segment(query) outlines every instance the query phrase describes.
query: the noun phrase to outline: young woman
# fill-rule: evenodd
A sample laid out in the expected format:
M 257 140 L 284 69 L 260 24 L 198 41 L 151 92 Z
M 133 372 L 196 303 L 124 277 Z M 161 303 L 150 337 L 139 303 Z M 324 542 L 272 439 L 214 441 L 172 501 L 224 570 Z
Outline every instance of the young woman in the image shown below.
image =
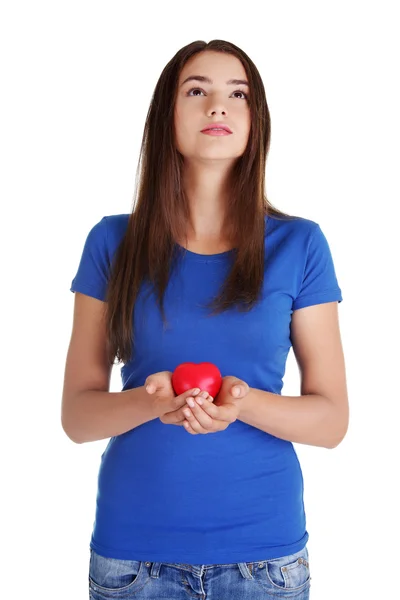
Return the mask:
M 233 43 L 196 41 L 179 50 L 163 70 L 153 96 L 144 131 L 138 192 L 132 213 L 105 216 L 89 231 L 71 291 L 76 292 L 73 330 L 67 358 L 62 404 L 62 425 L 69 438 L 77 443 L 111 438 L 100 460 L 95 524 L 90 543 L 89 589 L 91 598 L 179 599 L 224 599 L 309 598 L 310 576 L 302 471 L 292 442 L 334 449 L 344 437 L 348 427 L 348 405 L 344 362 L 338 322 L 338 303 L 342 301 L 329 245 L 318 223 L 278 211 L 264 196 L 265 165 L 270 139 L 270 118 L 262 80 L 252 60 Z M 190 390 L 177 396 L 171 384 L 172 371 L 183 362 L 212 362 L 223 375 L 221 390 L 213 399 L 206 390 Z M 292 346 L 301 374 L 301 397 L 280 395 L 287 356 Z M 110 376 L 115 357 L 122 363 L 122 392 L 109 392 Z

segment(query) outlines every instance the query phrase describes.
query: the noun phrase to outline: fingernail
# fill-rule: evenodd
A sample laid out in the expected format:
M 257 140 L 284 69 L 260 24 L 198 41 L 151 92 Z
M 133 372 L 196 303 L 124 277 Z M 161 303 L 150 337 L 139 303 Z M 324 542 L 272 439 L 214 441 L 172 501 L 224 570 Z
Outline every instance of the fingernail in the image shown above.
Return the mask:
M 192 395 L 196 395 L 199 394 L 200 390 L 199 388 L 195 388 L 192 392 Z
M 232 391 L 234 396 L 237 397 L 241 394 L 241 388 L 239 387 L 234 387 Z

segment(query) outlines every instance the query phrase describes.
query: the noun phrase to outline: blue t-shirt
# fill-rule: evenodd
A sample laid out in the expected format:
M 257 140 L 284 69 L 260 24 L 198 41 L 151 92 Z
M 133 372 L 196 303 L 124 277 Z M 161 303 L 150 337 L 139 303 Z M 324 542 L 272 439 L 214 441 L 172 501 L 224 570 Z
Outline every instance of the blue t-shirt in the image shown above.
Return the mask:
M 180 426 L 164 424 L 157 418 L 110 439 L 100 461 L 95 521 L 90 546 L 98 554 L 111 558 L 189 564 L 219 564 L 255 561 L 281 557 L 301 550 L 308 542 L 303 496 L 303 475 L 293 444 L 238 420 L 223 431 L 204 435 L 192 435 Z M 281 393 L 287 356 L 291 347 L 290 324 L 292 311 L 311 305 L 342 300 L 328 243 L 317 222 L 299 217 L 289 221 L 265 216 L 265 273 L 261 301 L 248 313 L 233 309 L 210 318 L 203 305 L 210 301 L 227 275 L 234 251 L 205 256 L 187 250 L 169 281 L 165 297 L 165 310 L 169 327 L 164 328 L 155 296 L 142 286 L 134 310 L 135 358 L 121 367 L 122 390 L 142 386 L 150 374 L 165 370 L 172 371 L 182 362 L 211 362 L 217 365 L 222 375 L 233 375 L 247 382 L 249 386 L 277 394 Z M 104 216 L 88 233 L 78 269 L 70 289 L 104 301 L 110 264 L 127 227 L 129 214 Z

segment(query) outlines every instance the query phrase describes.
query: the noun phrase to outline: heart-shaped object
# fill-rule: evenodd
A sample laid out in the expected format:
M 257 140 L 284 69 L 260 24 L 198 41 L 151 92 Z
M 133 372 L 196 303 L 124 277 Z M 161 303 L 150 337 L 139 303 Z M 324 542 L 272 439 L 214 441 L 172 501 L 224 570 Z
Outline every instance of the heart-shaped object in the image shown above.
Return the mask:
M 208 362 L 195 363 L 191 362 L 185 362 L 177 366 L 174 371 L 171 379 L 173 388 L 176 394 L 179 395 L 189 390 L 197 387 L 201 390 L 206 390 L 214 399 L 222 386 L 222 377 L 218 367 L 212 363 Z

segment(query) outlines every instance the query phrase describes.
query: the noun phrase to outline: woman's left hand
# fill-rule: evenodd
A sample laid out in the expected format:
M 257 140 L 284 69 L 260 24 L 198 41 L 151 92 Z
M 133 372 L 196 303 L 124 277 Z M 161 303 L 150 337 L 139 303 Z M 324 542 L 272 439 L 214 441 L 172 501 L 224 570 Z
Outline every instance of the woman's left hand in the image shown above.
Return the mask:
M 199 394 L 194 397 L 187 398 L 187 403 L 192 398 L 194 401 L 194 407 L 184 406 L 175 411 L 166 413 L 160 418 L 161 422 L 168 424 L 183 425 L 187 431 L 193 435 L 200 433 L 204 434 L 217 432 L 225 429 L 238 418 L 241 406 L 243 400 L 249 392 L 250 388 L 247 383 L 233 376 L 225 376 L 222 380 L 222 385 L 213 403 L 211 395 L 206 398 L 201 398 Z M 237 386 L 240 391 L 239 395 L 235 396 L 234 390 Z M 200 405 L 199 400 L 203 402 Z

